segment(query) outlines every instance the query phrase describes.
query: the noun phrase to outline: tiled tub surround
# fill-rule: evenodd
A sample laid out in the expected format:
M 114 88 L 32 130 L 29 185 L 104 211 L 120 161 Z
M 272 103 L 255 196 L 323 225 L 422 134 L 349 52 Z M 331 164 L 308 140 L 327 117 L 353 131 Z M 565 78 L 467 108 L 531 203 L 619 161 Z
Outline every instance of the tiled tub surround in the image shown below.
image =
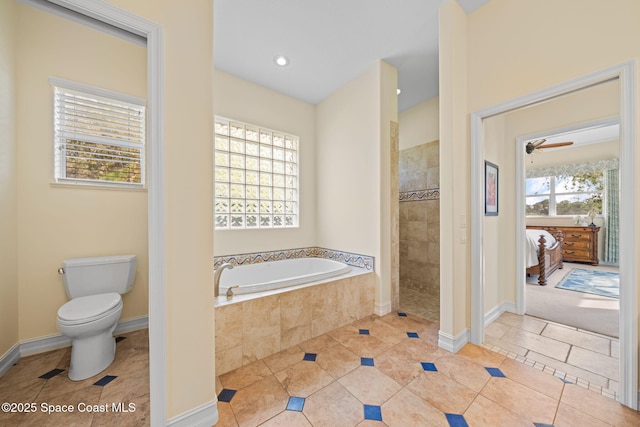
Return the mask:
M 253 362 L 352 322 L 373 314 L 375 294 L 375 276 L 373 271 L 352 266 L 350 273 L 322 281 L 267 292 L 234 296 L 230 301 L 223 296 L 218 298 L 215 309 L 216 323 L 215 341 L 216 345 L 216 373 L 219 375 Z
M 433 321 L 439 321 L 439 234 L 440 230 L 439 203 L 439 142 L 435 141 L 400 151 L 399 165 L 400 191 L 399 197 L 400 229 L 400 300 L 402 309 Z M 428 306 L 423 305 L 425 300 L 429 302 Z

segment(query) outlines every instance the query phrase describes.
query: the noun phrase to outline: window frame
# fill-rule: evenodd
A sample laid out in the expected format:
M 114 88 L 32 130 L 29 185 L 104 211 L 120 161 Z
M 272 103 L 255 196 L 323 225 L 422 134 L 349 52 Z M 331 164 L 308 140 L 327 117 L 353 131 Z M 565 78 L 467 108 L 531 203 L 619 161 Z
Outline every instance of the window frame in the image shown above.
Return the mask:
M 214 118 L 213 146 L 214 150 L 214 207 L 214 231 L 224 231 L 290 229 L 300 228 L 300 160 L 300 138 L 292 134 L 217 115 Z M 247 130 L 258 134 L 255 138 L 249 138 Z M 242 133 L 233 135 L 234 125 L 236 130 L 243 129 Z M 241 219 L 242 224 L 234 226 L 234 219 Z M 224 192 L 224 185 L 228 186 L 227 195 L 218 195 Z M 275 171 L 276 163 L 283 169 L 279 172 Z M 265 169 L 263 171 L 263 160 L 270 165 Z M 232 186 L 239 193 L 234 196 L 232 192 Z M 255 197 L 249 196 L 249 191 L 256 192 Z M 268 135 L 268 140 L 262 140 L 262 135 Z M 224 125 L 228 126 L 227 132 L 222 131 Z M 232 165 L 232 157 L 235 157 L 236 165 Z M 218 223 L 226 217 L 226 224 Z M 281 152 L 282 158 L 277 157 L 276 152 Z M 276 179 L 282 180 L 281 184 L 276 184 Z M 263 219 L 268 219 L 268 224 L 263 224 Z M 233 174 L 237 177 L 234 183 L 232 179 Z M 249 153 L 249 148 L 258 151 Z M 227 155 L 227 164 L 218 164 L 224 162 Z M 281 142 L 275 143 L 277 136 Z M 254 181 L 249 183 L 250 175 Z M 228 145 L 224 149 L 225 139 Z M 233 206 L 240 210 L 233 211 Z M 280 211 L 276 213 L 277 204 Z M 249 224 L 250 219 L 256 221 Z M 279 224 L 275 223 L 277 217 Z
M 101 187 L 127 189 L 146 189 L 146 99 L 102 88 L 50 76 L 49 81 L 53 91 L 53 178 L 55 184 L 83 187 Z M 58 117 L 59 109 L 59 93 L 75 94 L 88 97 L 100 102 L 106 102 L 133 109 L 138 109 L 142 118 L 139 130 L 139 136 L 140 142 L 132 141 L 125 142 L 114 140 L 107 142 L 86 134 L 84 139 L 76 138 L 80 141 L 91 144 L 111 145 L 123 148 L 133 148 L 139 150 L 140 182 L 126 182 L 107 180 L 87 179 L 68 177 L 66 167 L 65 139 L 69 139 L 69 136 L 82 137 L 82 132 L 75 132 L 70 135 L 61 129 Z
M 548 215 L 534 215 L 526 214 L 526 217 L 534 218 L 545 217 L 562 217 L 566 218 L 576 216 L 571 214 L 567 215 L 561 215 L 557 214 L 557 197 L 561 196 L 584 195 L 600 194 L 603 199 L 604 199 L 606 188 L 599 191 L 569 192 L 556 192 L 556 175 L 549 175 L 547 176 L 541 176 L 536 178 L 545 178 L 549 179 L 549 185 L 550 189 L 549 192 L 536 194 L 528 194 L 525 190 L 525 213 L 528 205 L 527 200 L 533 197 L 548 197 L 549 201 Z M 602 208 L 602 212 L 596 215 L 598 217 L 605 215 L 605 206 L 603 202 Z M 530 179 L 537 179 L 535 178 L 525 178 L 525 189 L 526 187 L 526 182 Z M 569 176 L 580 175 L 578 174 L 563 174 Z M 600 172 L 602 173 L 604 178 L 604 172 Z

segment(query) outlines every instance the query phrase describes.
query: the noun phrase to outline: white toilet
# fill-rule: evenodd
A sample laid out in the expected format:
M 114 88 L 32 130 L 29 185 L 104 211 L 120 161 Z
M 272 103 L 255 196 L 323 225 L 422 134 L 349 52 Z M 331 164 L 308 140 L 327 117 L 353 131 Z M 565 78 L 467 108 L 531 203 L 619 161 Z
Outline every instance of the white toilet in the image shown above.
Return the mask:
M 121 295 L 129 291 L 133 287 L 137 259 L 135 255 L 114 256 L 70 259 L 64 261 L 64 267 L 59 271 L 63 274 L 65 289 L 70 301 L 64 304 L 58 311 L 57 325 L 60 332 L 72 340 L 71 362 L 68 375 L 71 380 L 78 381 L 94 376 L 108 367 L 115 358 L 115 342 L 113 332 L 122 312 L 122 302 Z

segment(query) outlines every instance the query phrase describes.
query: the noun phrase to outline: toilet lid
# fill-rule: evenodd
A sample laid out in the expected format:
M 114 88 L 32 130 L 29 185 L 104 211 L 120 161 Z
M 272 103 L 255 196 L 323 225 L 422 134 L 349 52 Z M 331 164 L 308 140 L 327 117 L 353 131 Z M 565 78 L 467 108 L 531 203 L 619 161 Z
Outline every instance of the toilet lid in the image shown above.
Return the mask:
M 107 293 L 95 295 L 87 296 L 76 298 L 64 304 L 58 311 L 58 318 L 64 321 L 73 322 L 92 319 L 106 313 L 117 307 L 121 302 L 121 296 L 117 293 Z

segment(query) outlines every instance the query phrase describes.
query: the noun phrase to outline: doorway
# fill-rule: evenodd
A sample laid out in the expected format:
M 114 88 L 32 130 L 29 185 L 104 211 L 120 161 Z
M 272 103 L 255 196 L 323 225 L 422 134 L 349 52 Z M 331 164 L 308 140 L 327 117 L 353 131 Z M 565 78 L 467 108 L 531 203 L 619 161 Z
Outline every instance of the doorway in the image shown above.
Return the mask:
M 399 154 L 399 224 L 400 246 L 399 269 L 399 297 L 401 310 L 439 324 L 440 305 L 439 268 L 440 225 L 439 216 L 439 141 L 434 141 L 401 150 Z
M 634 261 L 636 257 L 634 240 L 635 232 L 635 195 L 633 191 L 635 160 L 634 152 L 635 148 L 634 107 L 631 99 L 635 68 L 634 63 L 627 63 L 556 86 L 471 114 L 472 206 L 471 210 L 472 240 L 472 276 L 471 341 L 478 344 L 484 342 L 485 312 L 484 301 L 486 281 L 485 276 L 485 247 L 489 235 L 484 232 L 485 227 L 483 215 L 483 166 L 486 154 L 483 128 L 487 118 L 530 107 L 596 85 L 613 80 L 619 81 L 621 145 L 621 170 L 620 243 L 621 252 L 620 263 L 621 291 L 620 322 L 620 389 L 618 400 L 626 406 L 637 409 L 637 339 L 637 272 Z M 516 272 L 524 272 L 524 258 L 523 249 L 525 224 L 524 219 L 524 186 L 516 186 L 515 227 L 516 257 L 512 259 Z M 505 159 L 515 165 L 515 179 L 524 179 L 523 155 L 519 151 L 513 162 L 513 158 Z M 524 314 L 523 286 L 517 286 L 515 311 L 519 314 Z M 522 283 L 524 275 L 514 273 L 518 283 Z M 507 311 L 508 307 L 501 310 Z
M 164 166 L 163 105 L 163 65 L 164 59 L 161 28 L 156 24 L 107 2 L 95 2 L 88 0 L 19 0 L 49 12 L 60 13 L 65 16 L 74 16 L 74 20 L 87 23 L 92 27 L 110 27 L 117 32 L 129 33 L 139 39 L 146 42 L 147 56 L 147 140 L 148 148 L 146 156 L 147 170 L 148 238 L 149 328 L 150 412 L 152 425 L 166 425 L 166 365 L 165 286 L 165 251 L 164 198 Z

